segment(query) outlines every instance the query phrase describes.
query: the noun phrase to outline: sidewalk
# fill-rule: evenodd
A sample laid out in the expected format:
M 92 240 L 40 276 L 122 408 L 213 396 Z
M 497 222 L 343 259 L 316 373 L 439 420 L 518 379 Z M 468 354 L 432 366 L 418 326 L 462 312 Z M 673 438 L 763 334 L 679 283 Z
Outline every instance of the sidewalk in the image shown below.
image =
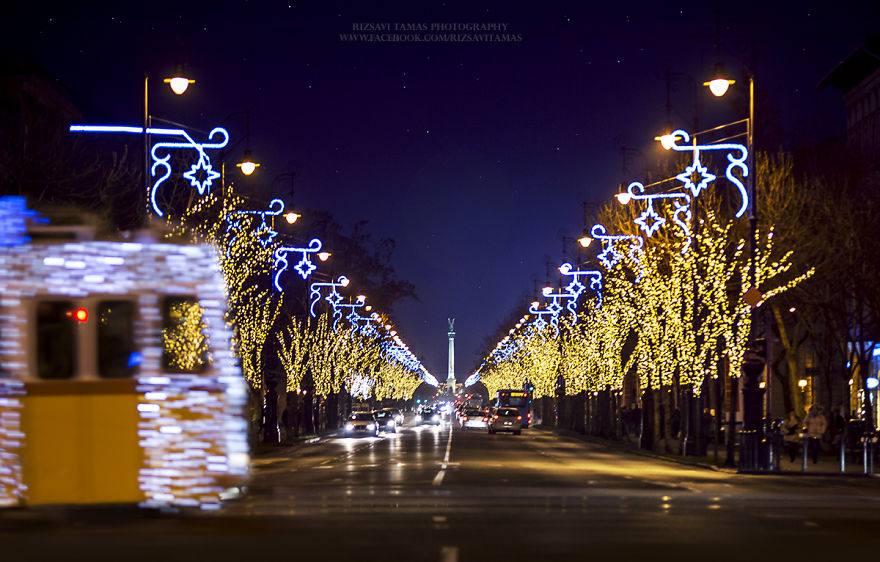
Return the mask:
M 608 439 L 596 436 L 588 435 L 553 426 L 537 425 L 536 429 L 548 431 L 558 435 L 600 445 L 623 452 L 697 467 L 710 470 L 734 473 L 739 473 L 738 467 L 727 467 L 723 464 L 727 452 L 723 449 L 719 450 L 719 459 L 716 465 L 713 455 L 702 457 L 694 457 L 669 454 L 664 454 L 638 448 L 626 442 Z M 829 453 L 819 456 L 818 462 L 814 464 L 811 459 L 808 459 L 807 470 L 803 471 L 803 459 L 799 455 L 794 462 L 790 462 L 788 454 L 782 451 L 779 466 L 779 471 L 757 471 L 750 474 L 782 475 L 793 476 L 801 475 L 828 476 L 864 477 L 861 455 L 855 463 L 853 458 L 847 458 L 845 474 L 840 472 L 840 461 Z M 874 475 L 880 474 L 880 464 L 875 462 Z

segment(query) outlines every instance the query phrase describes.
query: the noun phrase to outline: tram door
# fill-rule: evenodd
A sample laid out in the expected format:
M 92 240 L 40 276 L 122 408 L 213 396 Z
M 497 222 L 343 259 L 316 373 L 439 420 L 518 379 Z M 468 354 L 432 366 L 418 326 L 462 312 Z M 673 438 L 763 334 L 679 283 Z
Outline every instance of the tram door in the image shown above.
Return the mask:
M 134 337 L 134 323 L 137 310 L 135 301 L 90 298 L 74 300 L 35 300 L 28 304 L 30 317 L 27 349 L 30 376 L 26 382 L 22 414 L 22 427 L 25 437 L 22 464 L 23 479 L 27 487 L 27 503 L 31 505 L 63 503 L 107 503 L 140 501 L 143 496 L 138 485 L 138 472 L 144 459 L 138 440 L 138 397 L 134 375 L 138 363 Z

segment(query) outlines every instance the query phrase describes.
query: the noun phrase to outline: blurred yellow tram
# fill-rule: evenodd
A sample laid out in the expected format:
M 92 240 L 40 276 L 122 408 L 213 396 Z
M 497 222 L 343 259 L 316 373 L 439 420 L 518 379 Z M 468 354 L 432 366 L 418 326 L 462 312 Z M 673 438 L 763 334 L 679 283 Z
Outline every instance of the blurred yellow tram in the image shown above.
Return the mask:
M 224 499 L 237 495 L 247 479 L 249 460 L 244 413 L 246 387 L 232 353 L 229 330 L 224 319 L 225 293 L 215 252 L 211 247 L 162 243 L 148 240 L 132 242 L 74 241 L 9 243 L 0 228 L 0 289 L 0 506 L 108 503 L 137 503 L 146 507 L 188 506 L 216 510 Z

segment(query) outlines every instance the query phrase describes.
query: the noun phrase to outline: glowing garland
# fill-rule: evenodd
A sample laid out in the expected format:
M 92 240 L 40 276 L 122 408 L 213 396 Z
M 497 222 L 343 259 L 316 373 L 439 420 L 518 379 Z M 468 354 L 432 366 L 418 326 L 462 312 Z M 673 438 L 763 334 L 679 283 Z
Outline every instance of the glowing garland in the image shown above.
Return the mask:
M 748 206 L 749 196 L 741 180 L 732 173 L 738 169 L 744 178 L 748 176 L 749 172 L 746 162 L 748 151 L 744 145 L 733 143 L 724 143 L 705 145 L 692 144 L 688 145 L 678 145 L 676 141 L 680 138 L 686 143 L 690 142 L 690 136 L 686 131 L 679 129 L 671 133 L 670 149 L 681 152 L 693 152 L 694 158 L 692 164 L 676 177 L 684 183 L 685 188 L 690 190 L 694 197 L 698 197 L 702 190 L 706 189 L 709 183 L 715 180 L 716 176 L 710 173 L 700 162 L 700 153 L 707 151 L 728 151 L 727 158 L 729 163 L 725 171 L 726 178 L 737 187 L 741 196 L 741 206 L 735 214 L 735 218 L 740 218 L 745 212 Z M 693 177 L 697 173 L 702 179 L 697 183 L 693 183 Z M 737 152 L 739 156 L 734 156 L 733 152 Z
M 309 243 L 308 247 L 303 248 L 289 247 L 279 247 L 274 251 L 275 262 L 273 267 L 277 270 L 274 277 L 274 286 L 281 293 L 283 290 L 280 284 L 280 277 L 286 271 L 288 265 L 287 253 L 300 253 L 302 257 L 300 261 L 293 267 L 304 280 L 308 278 L 311 273 L 318 268 L 308 259 L 308 254 L 321 252 L 322 244 L 320 239 L 314 238 Z
M 226 234 L 231 237 L 229 244 L 230 248 L 234 245 L 237 237 L 237 230 L 242 230 L 242 222 L 245 218 L 256 215 L 260 217 L 261 222 L 253 232 L 253 237 L 265 248 L 277 237 L 278 232 L 268 225 L 266 218 L 268 216 L 280 216 L 284 211 L 284 202 L 280 199 L 273 199 L 269 205 L 269 209 L 265 211 L 237 210 L 231 212 L 226 215 L 225 219 L 227 223 Z
M 145 130 L 147 135 L 174 137 L 182 137 L 186 142 L 160 142 L 153 145 L 150 152 L 153 162 L 150 172 L 155 179 L 149 193 L 150 205 L 158 217 L 165 216 L 155 199 L 159 188 L 173 173 L 170 161 L 171 157 L 170 152 L 160 157 L 159 150 L 182 149 L 194 149 L 198 154 L 198 158 L 187 172 L 182 173 L 182 177 L 190 181 L 190 185 L 196 188 L 200 196 L 209 192 L 214 181 L 222 175 L 213 169 L 210 158 L 207 156 L 206 149 L 220 149 L 228 145 L 229 135 L 225 128 L 219 127 L 212 129 L 208 136 L 209 142 L 198 143 L 183 129 L 156 128 L 150 127 Z M 72 125 L 69 128 L 70 132 L 144 134 L 143 127 L 116 126 Z M 164 169 L 164 174 L 157 178 L 157 171 L 160 167 Z M 223 139 L 218 141 L 213 140 L 218 134 Z M 204 179 L 199 179 L 199 175 L 204 175 Z

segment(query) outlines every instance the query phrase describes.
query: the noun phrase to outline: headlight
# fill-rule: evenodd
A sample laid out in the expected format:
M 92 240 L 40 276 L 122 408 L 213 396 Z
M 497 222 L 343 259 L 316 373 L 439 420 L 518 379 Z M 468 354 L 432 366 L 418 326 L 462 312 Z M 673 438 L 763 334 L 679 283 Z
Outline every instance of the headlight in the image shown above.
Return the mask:
M 432 419 L 436 421 L 437 420 L 439 420 L 439 415 L 435 414 Z
M 346 423 L 345 426 L 345 430 L 348 431 L 349 431 L 353 430 L 354 426 L 350 423 Z
M 367 430 L 375 430 L 376 426 L 375 424 L 371 423 L 367 425 Z
M 394 420 L 390 420 L 387 422 L 387 426 L 389 427 L 393 427 L 395 424 Z
M 420 414 L 415 417 L 420 421 L 423 419 L 422 415 Z

